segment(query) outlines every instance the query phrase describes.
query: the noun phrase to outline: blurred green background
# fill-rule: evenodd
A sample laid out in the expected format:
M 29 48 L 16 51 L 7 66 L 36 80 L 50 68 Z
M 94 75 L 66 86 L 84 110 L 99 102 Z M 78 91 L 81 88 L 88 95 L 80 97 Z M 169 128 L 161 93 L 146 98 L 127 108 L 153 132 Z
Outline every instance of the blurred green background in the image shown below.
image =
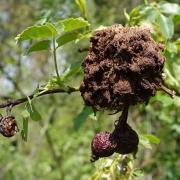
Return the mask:
M 19 134 L 10 139 L 0 136 L 0 179 L 5 180 L 22 180 L 26 179 L 31 180 L 39 180 L 50 179 L 84 180 L 91 179 L 93 175 L 98 169 L 102 162 L 90 163 L 90 142 L 95 133 L 102 130 L 111 130 L 113 127 L 113 122 L 118 118 L 119 114 L 110 116 L 107 112 L 98 113 L 98 118 L 90 117 L 85 118 L 84 122 L 78 130 L 74 127 L 79 113 L 83 110 L 83 102 L 79 92 L 70 94 L 60 94 L 45 96 L 35 99 L 34 103 L 42 117 L 42 121 L 36 122 L 29 120 L 28 142 L 24 142 Z M 32 93 L 38 85 L 44 84 L 55 74 L 50 52 L 43 52 L 33 53 L 27 56 L 15 42 L 15 37 L 27 27 L 35 24 L 42 24 L 47 21 L 51 22 L 70 17 L 79 17 L 81 14 L 77 5 L 73 0 L 0 0 L 0 81 L 1 85 L 0 98 L 1 103 L 6 101 L 8 97 L 18 98 L 26 96 Z M 173 99 L 163 93 L 158 93 L 156 97 L 153 97 L 148 105 L 139 105 L 131 108 L 129 116 L 129 122 L 133 128 L 135 128 L 139 134 L 152 134 L 158 137 L 162 141 L 157 145 L 151 145 L 147 142 L 142 145 L 137 155 L 134 166 L 143 170 L 144 174 L 136 179 L 149 180 L 180 180 L 180 174 L 180 97 L 177 96 Z M 135 0 L 87 0 L 87 18 L 93 28 L 97 28 L 101 25 L 107 26 L 117 23 L 125 25 L 141 25 L 153 27 L 153 36 L 157 41 L 165 43 L 165 50 L 164 55 L 168 58 L 164 69 L 167 85 L 176 90 L 179 94 L 180 84 L 180 59 L 179 55 L 180 43 L 179 35 L 180 31 L 180 15 L 177 9 L 179 1 L 177 0 L 168 1 L 170 4 L 165 8 L 160 1 L 148 1 L 148 3 L 155 3 L 144 5 L 147 1 Z M 57 55 L 58 65 L 60 73 L 64 72 L 68 65 L 72 63 L 81 62 L 85 56 L 87 52 L 79 53 L 77 49 L 88 46 L 88 40 L 84 40 L 79 43 L 70 43 L 57 50 Z M 24 104 L 14 107 L 13 112 L 22 130 L 22 119 L 21 114 L 26 105 Z M 67 83 L 74 87 L 78 87 L 82 79 L 82 73 L 78 73 L 70 78 Z M 124 14 L 124 8 L 128 14 L 135 8 L 141 5 L 142 7 L 133 11 L 128 21 L 129 16 Z M 5 109 L 2 109 L 0 113 L 5 114 Z M 23 48 L 26 48 L 27 44 L 22 44 Z M 151 5 L 158 9 L 149 8 Z M 162 13 L 157 17 L 156 12 Z

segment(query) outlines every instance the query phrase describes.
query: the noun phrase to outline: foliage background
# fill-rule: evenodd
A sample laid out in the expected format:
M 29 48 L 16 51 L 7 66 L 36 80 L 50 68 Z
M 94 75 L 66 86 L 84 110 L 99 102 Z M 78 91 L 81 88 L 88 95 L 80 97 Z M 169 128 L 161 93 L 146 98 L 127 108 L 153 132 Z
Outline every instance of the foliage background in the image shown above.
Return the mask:
M 78 114 L 83 110 L 83 102 L 79 93 L 77 92 L 70 95 L 59 94 L 41 97 L 33 101 L 38 111 L 42 115 L 42 120 L 37 122 L 30 120 L 29 123 L 28 142 L 24 142 L 19 134 L 10 139 L 0 136 L 0 179 L 41 179 L 81 179 L 83 180 L 92 178 L 93 174 L 100 172 L 99 168 L 103 163 L 112 158 L 106 158 L 94 164 L 89 162 L 90 156 L 90 143 L 93 136 L 96 132 L 103 130 L 111 130 L 113 122 L 117 119 L 118 115 L 109 116 L 106 112 L 98 114 L 98 118 L 90 117 L 84 119 L 86 119 L 78 130 L 75 127 Z M 14 39 L 19 33 L 27 27 L 36 23 L 41 24 L 46 21 L 50 22 L 69 17 L 77 17 L 81 15 L 77 5 L 71 0 L 0 0 L 0 7 L 0 71 L 1 93 L 0 91 L 1 102 L 6 101 L 8 97 L 18 98 L 31 93 L 35 90 L 38 85 L 44 84 L 55 74 L 50 52 L 41 52 L 33 53 L 27 56 L 23 54 L 22 48 L 19 48 Z M 139 134 L 153 134 L 158 137 L 162 142 L 158 145 L 150 145 L 149 141 L 145 140 L 138 153 L 134 166 L 143 170 L 145 174 L 137 179 L 177 180 L 180 179 L 180 160 L 179 155 L 180 135 L 180 98 L 176 96 L 173 100 L 163 93 L 159 93 L 156 97 L 152 98 L 148 106 L 141 105 L 131 108 L 129 119 L 130 124 L 137 130 Z M 153 18 L 154 12 L 143 7 L 133 14 L 132 17 L 139 17 L 128 21 L 129 25 L 143 24 L 153 26 L 154 30 L 154 38 L 158 41 L 165 41 L 166 49 L 164 53 L 167 58 L 165 70 L 166 78 L 166 83 L 177 91 L 179 91 L 180 85 L 180 62 L 179 53 L 180 43 L 179 39 L 180 23 L 180 14 L 176 14 L 165 12 L 163 16 L 170 18 L 162 22 L 159 16 L 155 21 Z M 101 25 L 107 26 L 116 23 L 127 24 L 128 15 L 124 16 L 124 7 L 128 13 L 134 8 L 145 3 L 143 1 L 131 0 L 115 0 L 111 1 L 107 0 L 87 0 L 87 17 L 93 28 L 97 28 Z M 86 53 L 79 53 L 78 49 L 88 45 L 88 41 L 85 40 L 79 43 L 72 42 L 64 46 L 57 51 L 58 63 L 59 70 L 62 74 L 71 63 L 81 62 Z M 22 128 L 22 112 L 25 108 L 25 104 L 21 104 L 13 109 L 13 114 L 15 115 L 21 130 Z M 66 82 L 72 86 L 78 86 L 82 79 L 82 73 L 78 72 Z M 174 32 L 168 37 L 171 32 L 172 24 L 169 19 L 173 20 Z M 169 6 L 170 10 L 174 9 L 174 6 Z M 1 114 L 5 114 L 5 110 L 1 110 Z M 167 2 L 180 3 L 172 0 Z M 21 44 L 25 49 L 27 44 Z M 163 29 L 167 29 L 164 33 Z

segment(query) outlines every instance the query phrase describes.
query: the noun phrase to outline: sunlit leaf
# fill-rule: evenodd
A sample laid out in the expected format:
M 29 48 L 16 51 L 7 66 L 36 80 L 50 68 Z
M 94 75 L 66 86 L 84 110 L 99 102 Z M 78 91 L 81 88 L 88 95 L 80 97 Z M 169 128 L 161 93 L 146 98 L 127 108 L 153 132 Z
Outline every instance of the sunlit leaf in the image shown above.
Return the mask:
M 78 130 L 82 125 L 90 114 L 93 112 L 91 107 L 89 107 L 85 106 L 82 110 L 77 116 L 74 121 L 74 125 L 75 129 L 77 129 Z
M 67 19 L 60 21 L 64 29 L 64 32 L 67 32 L 75 30 L 86 27 L 90 25 L 88 22 L 89 21 L 87 21 L 82 18 L 70 18 L 68 19 Z
M 50 79 L 44 87 L 43 89 L 45 89 L 38 94 L 40 94 L 49 90 L 55 89 L 56 88 L 60 88 L 66 91 L 68 91 L 68 87 L 66 86 L 61 78 L 61 77 L 54 76 L 52 79 Z
M 155 96 L 156 100 L 156 101 L 160 101 L 162 103 L 163 107 L 167 107 L 173 105 L 174 101 L 171 97 L 167 96 L 166 94 L 158 93 L 156 97 Z
M 27 142 L 28 134 L 28 118 L 23 117 L 23 129 L 21 131 L 21 136 L 23 140 Z
M 140 144 L 146 148 L 148 149 L 152 149 L 152 147 L 148 139 L 142 135 L 139 135 L 140 139 Z
M 178 50 L 176 44 L 172 42 L 168 42 L 166 46 L 166 50 L 170 52 L 171 53 L 177 53 Z
M 175 131 L 179 134 L 180 134 L 180 125 L 178 124 L 173 124 L 171 127 L 171 129 Z
M 177 80 L 171 73 L 168 68 L 165 68 L 164 71 L 167 77 L 170 79 L 171 83 L 172 84 L 178 87 L 180 87 L 180 84 Z
M 44 25 L 41 25 L 37 26 L 37 25 L 29 27 L 26 29 L 15 38 L 17 42 L 20 42 L 26 40 L 38 39 L 42 39 L 51 37 L 51 38 L 56 36 L 57 35 L 57 31 L 53 24 L 48 23 Z
M 173 21 L 175 25 L 179 25 L 180 23 L 180 14 L 173 16 Z
M 170 14 L 174 14 L 172 15 L 176 14 L 180 14 L 180 6 L 177 5 L 179 4 L 164 2 L 160 3 L 158 5 L 159 10 L 163 13 Z
M 180 38 L 178 39 L 177 39 L 175 43 L 178 51 L 180 51 Z
M 86 0 L 75 0 L 76 4 L 78 5 L 81 12 L 84 18 L 85 16 L 86 18 Z
M 63 35 L 59 37 L 56 41 L 58 43 L 58 47 L 59 47 L 67 43 L 77 39 L 79 34 L 80 33 L 70 32 L 72 33 L 68 33 Z
M 97 116 L 93 113 L 88 116 L 93 120 L 97 121 Z
M 30 116 L 29 112 L 28 112 L 26 108 L 21 114 L 24 118 L 29 118 Z
M 30 115 L 30 118 L 35 121 L 39 121 L 42 120 L 40 113 L 38 112 L 32 101 L 29 101 L 31 102 L 27 104 L 26 108 Z
M 144 9 L 143 15 L 143 19 L 145 19 L 151 22 L 155 20 L 156 19 L 158 15 L 158 11 L 152 7 L 151 6 L 147 6 L 149 7 L 146 7 L 146 12 Z
M 58 32 L 55 26 L 51 23 L 46 23 L 45 25 L 49 28 L 51 32 L 51 36 L 54 37 L 58 34 Z
M 132 176 L 135 178 L 140 177 L 142 177 L 144 175 L 143 170 L 139 169 L 134 169 Z
M 148 139 L 151 143 L 158 144 L 160 143 L 160 139 L 154 135 L 150 134 L 143 134 L 142 136 Z
M 48 50 L 50 46 L 51 41 L 49 40 L 44 40 L 33 44 L 28 50 L 27 53 L 29 53 L 37 51 Z
M 126 10 L 126 8 L 124 8 L 124 14 L 128 22 L 130 19 L 130 17 Z
M 171 17 L 167 17 L 162 14 L 159 14 L 158 19 L 157 17 L 157 22 L 159 25 L 159 27 L 163 35 L 166 39 L 170 39 L 173 35 L 174 31 L 174 25 Z
M 101 178 L 102 172 L 103 171 L 97 171 L 91 178 L 91 180 L 99 180 L 100 176 Z

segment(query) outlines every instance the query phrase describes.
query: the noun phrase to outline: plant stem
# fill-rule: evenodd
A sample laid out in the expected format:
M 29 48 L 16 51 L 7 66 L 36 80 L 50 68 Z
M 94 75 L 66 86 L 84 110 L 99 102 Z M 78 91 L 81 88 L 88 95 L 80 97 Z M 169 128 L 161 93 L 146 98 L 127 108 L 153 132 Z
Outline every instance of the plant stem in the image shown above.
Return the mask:
M 129 106 L 127 103 L 126 106 L 125 104 L 121 115 L 119 118 L 115 123 L 115 128 L 116 130 L 125 126 L 127 123 L 128 114 Z
M 59 80 L 60 78 L 58 70 L 57 62 L 56 53 L 55 40 L 53 37 L 53 58 L 55 66 L 56 74 L 58 78 Z
M 0 108 L 4 108 L 10 106 L 14 107 L 15 106 L 23 103 L 28 101 L 28 97 L 29 99 L 33 99 L 34 95 L 34 93 L 30 95 L 23 98 L 18 99 L 14 99 L 10 98 L 9 99 L 8 101 L 4 103 L 0 103 Z M 77 88 L 68 87 L 68 91 L 66 91 L 63 89 L 62 88 L 49 90 L 46 91 L 39 89 L 39 94 L 36 96 L 38 97 L 50 94 L 61 93 L 66 93 L 70 94 L 70 93 L 79 91 L 79 88 L 75 89 Z
M 171 90 L 169 89 L 165 86 L 161 84 L 161 85 L 159 90 L 163 91 L 167 94 L 171 96 L 173 99 L 175 97 L 176 93 L 174 90 Z

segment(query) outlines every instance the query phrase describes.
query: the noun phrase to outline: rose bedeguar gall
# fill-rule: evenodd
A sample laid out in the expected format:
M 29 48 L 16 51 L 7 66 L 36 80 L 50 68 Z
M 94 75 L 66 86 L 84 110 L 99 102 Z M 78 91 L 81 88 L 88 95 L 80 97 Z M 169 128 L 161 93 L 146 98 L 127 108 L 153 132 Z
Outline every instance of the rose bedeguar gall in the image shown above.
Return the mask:
M 123 27 L 120 25 L 113 25 L 97 32 L 94 35 L 90 40 L 90 44 L 89 51 L 82 64 L 84 71 L 84 78 L 80 88 L 81 94 L 86 105 L 91 106 L 97 110 L 107 109 L 108 110 L 117 110 L 121 111 L 125 104 L 134 105 L 138 103 L 147 102 L 151 96 L 155 95 L 157 90 L 163 81 L 162 75 L 165 58 L 161 54 L 163 47 L 161 44 L 155 42 L 152 38 L 149 30 L 138 27 Z

